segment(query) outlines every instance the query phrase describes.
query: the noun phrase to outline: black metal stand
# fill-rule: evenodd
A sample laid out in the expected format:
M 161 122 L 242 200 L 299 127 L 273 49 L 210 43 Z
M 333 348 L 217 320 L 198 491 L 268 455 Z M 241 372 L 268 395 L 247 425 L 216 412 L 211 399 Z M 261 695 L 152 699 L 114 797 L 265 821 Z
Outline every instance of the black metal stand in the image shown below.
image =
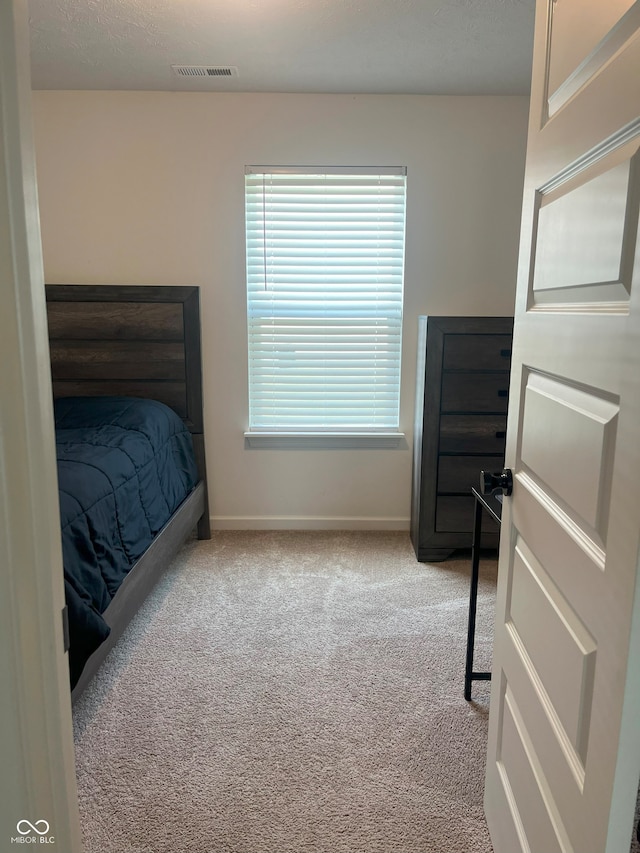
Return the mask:
M 473 672 L 473 662 L 475 638 L 477 600 L 483 511 L 487 511 L 500 527 L 501 522 L 502 496 L 483 496 L 473 487 L 472 492 L 475 499 L 475 509 L 472 548 L 472 557 L 467 644 L 464 691 L 464 697 L 468 702 L 471 698 L 471 686 L 473 681 L 480 680 L 491 680 L 491 672 Z

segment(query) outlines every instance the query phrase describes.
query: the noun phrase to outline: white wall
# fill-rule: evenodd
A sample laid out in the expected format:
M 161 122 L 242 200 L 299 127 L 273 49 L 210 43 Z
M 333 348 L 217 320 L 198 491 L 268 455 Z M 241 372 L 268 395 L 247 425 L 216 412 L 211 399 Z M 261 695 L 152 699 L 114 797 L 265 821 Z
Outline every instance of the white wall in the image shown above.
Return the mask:
M 528 102 L 524 97 L 472 97 L 223 94 L 116 92 L 35 92 L 34 114 L 45 275 L 49 283 L 194 284 L 201 286 L 207 448 L 213 521 L 217 527 L 330 526 L 409 527 L 417 315 L 509 315 L 513 310 Z M 405 306 L 401 422 L 408 444 L 397 450 L 245 450 L 243 432 L 247 425 L 247 369 L 244 266 L 244 168 L 246 164 L 407 165 L 408 177 Z

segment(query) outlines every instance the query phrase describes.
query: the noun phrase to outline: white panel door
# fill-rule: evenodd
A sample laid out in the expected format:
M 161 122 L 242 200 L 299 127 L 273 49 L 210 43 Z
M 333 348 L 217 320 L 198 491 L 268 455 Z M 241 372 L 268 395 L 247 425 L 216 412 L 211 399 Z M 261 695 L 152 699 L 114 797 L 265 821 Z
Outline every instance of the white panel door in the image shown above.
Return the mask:
M 512 496 L 504 500 L 485 800 L 485 809 L 496 853 L 616 853 L 628 852 L 640 766 L 640 597 L 637 583 L 640 548 L 640 242 L 638 236 L 640 189 L 640 0 L 538 0 L 529 132 L 514 335 L 506 461 L 515 478 Z
M 77 800 L 68 663 L 64 649 L 62 610 L 65 604 L 60 533 L 51 380 L 31 115 L 27 5 L 23 0 L 0 1 L 0 722 L 0 850 L 30 850 L 48 841 L 57 852 L 80 853 L 82 847 Z

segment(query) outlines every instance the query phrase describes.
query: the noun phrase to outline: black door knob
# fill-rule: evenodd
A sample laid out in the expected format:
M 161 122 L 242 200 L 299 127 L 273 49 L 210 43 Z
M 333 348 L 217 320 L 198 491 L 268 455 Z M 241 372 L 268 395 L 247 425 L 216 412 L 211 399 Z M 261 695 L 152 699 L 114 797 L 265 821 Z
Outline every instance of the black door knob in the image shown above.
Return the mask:
M 513 487 L 513 479 L 511 469 L 503 469 L 503 471 L 498 473 L 493 473 L 486 471 L 481 471 L 480 476 L 480 490 L 483 495 L 495 494 L 497 492 L 502 491 L 503 495 L 507 496 L 511 495 Z

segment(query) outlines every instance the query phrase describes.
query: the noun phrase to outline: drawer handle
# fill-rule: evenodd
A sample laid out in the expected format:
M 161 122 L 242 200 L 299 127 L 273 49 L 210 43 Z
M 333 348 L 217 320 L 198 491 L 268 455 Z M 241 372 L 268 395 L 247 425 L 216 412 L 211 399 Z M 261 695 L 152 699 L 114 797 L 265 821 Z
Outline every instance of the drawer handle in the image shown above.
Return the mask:
M 501 349 L 500 352 L 500 356 L 505 357 L 509 357 L 513 354 L 511 349 Z
M 506 389 L 502 389 L 497 392 L 498 397 L 505 398 L 508 396 L 508 390 Z
M 504 439 L 506 436 L 506 431 L 496 431 L 495 433 L 495 437 L 498 439 Z

